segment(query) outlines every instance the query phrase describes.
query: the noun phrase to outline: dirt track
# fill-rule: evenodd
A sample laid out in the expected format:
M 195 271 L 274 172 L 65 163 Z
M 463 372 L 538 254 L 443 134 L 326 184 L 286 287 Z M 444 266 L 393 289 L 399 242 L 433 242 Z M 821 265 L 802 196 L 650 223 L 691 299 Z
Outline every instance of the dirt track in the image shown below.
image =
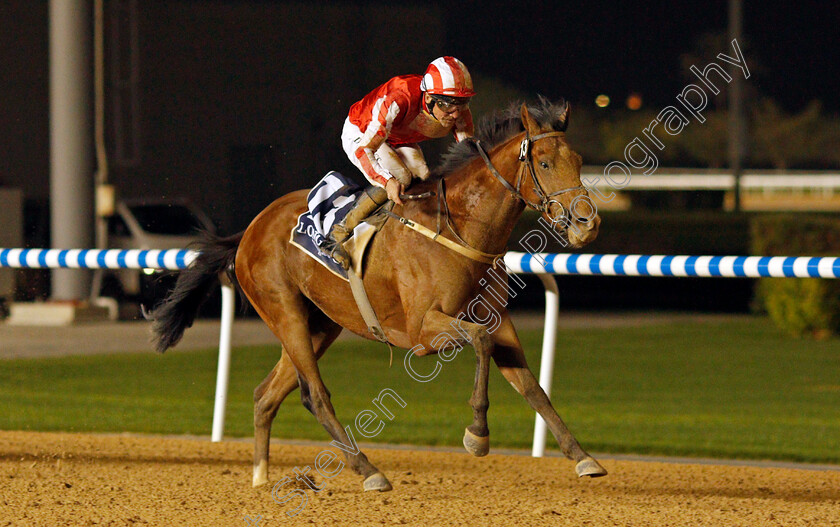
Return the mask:
M 0 432 L 0 526 L 71 526 L 102 525 L 201 526 L 358 525 L 475 526 L 496 525 L 685 526 L 840 525 L 840 473 L 771 468 L 671 464 L 604 460 L 610 476 L 595 480 L 577 480 L 570 461 L 553 458 L 536 459 L 519 456 L 489 456 L 480 460 L 463 454 L 368 449 L 366 454 L 389 476 L 395 490 L 388 493 L 362 493 L 361 480 L 347 468 L 330 480 L 316 475 L 316 484 L 325 486 L 319 494 L 309 491 L 309 504 L 293 519 L 284 514 L 295 505 L 273 502 L 270 485 L 255 489 L 250 486 L 251 444 L 244 442 L 211 443 L 197 440 L 17 432 Z M 271 483 L 293 474 L 294 467 L 311 466 L 322 447 L 273 445 Z

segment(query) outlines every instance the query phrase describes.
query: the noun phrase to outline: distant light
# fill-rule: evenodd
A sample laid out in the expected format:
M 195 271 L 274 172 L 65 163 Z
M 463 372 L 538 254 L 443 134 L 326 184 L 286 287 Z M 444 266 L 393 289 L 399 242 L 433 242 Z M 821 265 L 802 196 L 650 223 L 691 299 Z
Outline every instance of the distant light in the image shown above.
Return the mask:
M 156 270 L 152 268 L 145 268 L 142 270 L 144 274 L 149 275 L 150 275 L 154 274 Z
M 610 103 L 610 99 L 607 95 L 603 94 L 601 94 L 596 97 L 595 102 L 597 106 L 602 108 L 607 107 Z
M 639 93 L 633 92 L 627 97 L 626 104 L 628 109 L 633 110 L 638 110 L 641 108 L 643 101 L 641 96 Z

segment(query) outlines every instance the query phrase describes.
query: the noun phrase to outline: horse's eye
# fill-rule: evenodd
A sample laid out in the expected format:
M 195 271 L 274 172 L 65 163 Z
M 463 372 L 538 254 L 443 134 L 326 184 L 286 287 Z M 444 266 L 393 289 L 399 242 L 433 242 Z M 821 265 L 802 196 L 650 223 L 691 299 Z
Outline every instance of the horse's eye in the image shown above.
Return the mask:
M 540 165 L 542 168 L 547 170 L 549 167 L 547 163 L 545 162 L 540 162 Z

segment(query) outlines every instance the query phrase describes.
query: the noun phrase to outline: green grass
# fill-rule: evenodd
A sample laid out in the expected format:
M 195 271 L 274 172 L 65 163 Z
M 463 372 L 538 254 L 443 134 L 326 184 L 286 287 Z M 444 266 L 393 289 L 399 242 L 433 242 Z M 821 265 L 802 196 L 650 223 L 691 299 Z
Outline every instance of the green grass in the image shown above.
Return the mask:
M 559 336 L 552 401 L 587 450 L 601 452 L 781 459 L 818 462 L 840 462 L 840 343 L 792 339 L 780 334 L 765 318 L 727 322 L 597 330 L 562 331 Z M 193 434 L 209 435 L 215 383 L 216 351 L 179 352 L 0 361 L 0 429 Z M 474 373 L 474 355 L 469 348 L 444 366 L 439 376 L 428 384 L 414 381 L 404 372 L 402 350 L 398 350 L 389 369 L 387 347 L 367 342 L 337 343 L 319 363 L 340 420 L 347 425 L 364 409 L 376 410 L 371 401 L 384 388 L 394 389 L 407 403 L 405 408 L 389 405 L 395 416 L 374 441 L 439 445 L 460 445 L 464 427 L 472 421 L 468 404 Z M 280 346 L 236 347 L 233 355 L 226 430 L 228 436 L 252 435 L 252 392 L 279 357 Z M 493 367 L 491 375 L 489 422 L 493 447 L 528 447 L 532 438 L 534 417 L 527 405 Z M 280 409 L 273 430 L 275 437 L 327 440 L 326 433 L 300 404 L 296 391 Z M 540 332 L 524 332 L 521 336 L 531 365 L 539 366 Z M 415 361 L 416 370 L 432 371 L 434 356 Z

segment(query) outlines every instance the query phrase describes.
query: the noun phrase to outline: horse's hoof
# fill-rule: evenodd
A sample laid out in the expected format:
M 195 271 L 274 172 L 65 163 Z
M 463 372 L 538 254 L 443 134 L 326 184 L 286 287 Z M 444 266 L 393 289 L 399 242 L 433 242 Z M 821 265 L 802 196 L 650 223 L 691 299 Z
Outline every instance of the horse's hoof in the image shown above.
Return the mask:
M 463 441 L 465 449 L 471 454 L 477 457 L 481 457 L 487 455 L 489 451 L 490 442 L 489 441 L 489 436 L 484 437 L 478 436 L 470 432 L 469 429 L 466 429 Z
M 607 471 L 594 459 L 591 457 L 587 457 L 578 462 L 575 468 L 577 475 L 580 477 L 588 476 L 593 478 L 607 475 Z
M 259 464 L 254 466 L 252 485 L 253 487 L 257 487 L 269 483 L 267 465 L 264 461 Z
M 364 481 L 364 491 L 377 491 L 384 492 L 392 490 L 392 486 L 388 480 L 381 472 L 377 472 L 368 477 Z

